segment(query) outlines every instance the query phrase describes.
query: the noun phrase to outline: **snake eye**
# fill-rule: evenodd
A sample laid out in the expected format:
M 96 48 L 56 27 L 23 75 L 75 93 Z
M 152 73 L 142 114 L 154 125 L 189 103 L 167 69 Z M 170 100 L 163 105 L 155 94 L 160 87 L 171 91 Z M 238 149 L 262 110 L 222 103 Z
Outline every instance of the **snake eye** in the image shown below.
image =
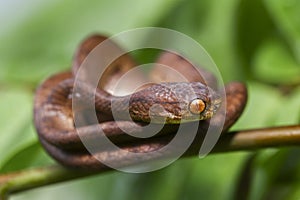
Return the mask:
M 196 99 L 192 100 L 189 106 L 190 113 L 191 111 L 194 114 L 199 114 L 204 111 L 206 106 L 203 100 L 199 99 Z

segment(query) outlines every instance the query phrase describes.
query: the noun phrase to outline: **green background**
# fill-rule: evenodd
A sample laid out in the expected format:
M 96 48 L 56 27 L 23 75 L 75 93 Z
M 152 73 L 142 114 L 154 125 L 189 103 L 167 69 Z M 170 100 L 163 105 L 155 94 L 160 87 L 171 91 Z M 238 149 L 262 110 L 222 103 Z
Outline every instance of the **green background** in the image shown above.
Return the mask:
M 249 101 L 243 115 L 233 129 L 244 129 L 295 124 L 299 123 L 300 111 L 300 22 L 300 0 L 218 0 L 186 1 L 181 0 L 117 1 L 91 0 L 87 1 L 55 0 L 50 1 L 18 0 L 6 1 L 0 0 L 0 139 L 0 173 L 54 163 L 52 159 L 46 155 L 38 143 L 32 120 L 33 97 L 35 89 L 41 81 L 50 75 L 70 68 L 72 56 L 77 46 L 82 39 L 93 33 L 112 35 L 128 29 L 149 26 L 156 26 L 170 28 L 188 35 L 200 43 L 209 53 L 219 68 L 225 82 L 236 80 L 246 82 L 249 90 Z M 170 166 L 155 172 L 143 174 L 129 174 L 116 172 L 75 181 L 45 187 L 14 195 L 13 200 L 31 199 L 131 199 L 232 199 L 242 193 L 243 197 L 250 199 L 300 199 L 300 175 L 299 148 L 294 148 L 269 149 L 253 152 L 243 152 L 212 155 L 202 159 L 196 157 L 177 161 Z

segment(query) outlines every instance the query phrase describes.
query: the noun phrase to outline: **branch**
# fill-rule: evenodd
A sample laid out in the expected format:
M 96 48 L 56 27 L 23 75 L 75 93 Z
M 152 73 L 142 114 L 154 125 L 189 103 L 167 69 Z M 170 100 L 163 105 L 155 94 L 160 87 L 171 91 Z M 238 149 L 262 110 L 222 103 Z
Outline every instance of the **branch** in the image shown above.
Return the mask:
M 93 172 L 74 170 L 65 168 L 59 165 L 55 165 L 53 166 L 48 166 L 37 168 L 27 169 L 22 171 L 10 173 L 8 174 L 4 174 L 0 176 L 0 199 L 3 200 L 7 199 L 9 194 L 11 194 L 23 191 L 30 189 L 61 182 L 72 180 L 77 178 L 84 177 L 94 174 Z
M 298 145 L 300 144 L 300 125 L 298 126 L 291 126 L 270 128 L 241 131 L 231 132 L 222 135 L 211 153 L 217 153 L 250 150 L 255 150 L 261 148 L 274 147 Z M 0 199 L 7 199 L 8 195 L 30 189 L 52 184 L 71 180 L 96 174 L 103 173 L 110 169 L 106 169 L 99 171 L 87 171 L 68 169 L 58 165 L 53 166 L 47 166 L 38 168 L 28 169 L 18 172 L 0 175 Z M 192 152 L 187 152 L 187 155 L 196 155 L 194 151 Z
M 294 126 L 288 126 L 268 128 L 247 130 L 241 131 L 230 132 L 226 133 L 220 137 L 219 141 L 214 148 L 212 152 L 226 152 L 237 151 L 254 150 L 262 148 L 275 147 L 287 146 L 300 145 L 300 125 L 296 125 Z

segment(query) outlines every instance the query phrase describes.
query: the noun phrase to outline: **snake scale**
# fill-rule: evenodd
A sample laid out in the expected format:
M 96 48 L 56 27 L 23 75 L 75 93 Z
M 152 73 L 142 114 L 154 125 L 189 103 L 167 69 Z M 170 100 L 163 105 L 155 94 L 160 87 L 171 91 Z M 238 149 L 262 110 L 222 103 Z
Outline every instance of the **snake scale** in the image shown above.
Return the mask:
M 213 116 L 217 119 L 225 116 L 225 120 L 222 132 L 225 133 L 238 119 L 245 107 L 247 99 L 247 91 L 245 85 L 239 82 L 232 82 L 225 85 L 226 105 L 222 104 L 215 87 L 216 83 L 215 77 L 205 70 L 201 71 L 201 75 L 211 82 L 212 90 L 205 85 L 202 77 L 195 74 L 192 64 L 178 55 L 168 52 L 163 52 L 156 62 L 170 66 L 184 75 L 190 83 L 166 83 L 154 84 L 141 89 L 130 95 L 119 97 L 110 94 L 111 84 L 136 65 L 133 60 L 127 53 L 114 61 L 105 73 L 95 94 L 95 105 L 99 123 L 79 128 L 86 136 L 92 140 L 97 139 L 97 128 L 101 127 L 107 137 L 123 149 L 132 152 L 151 152 L 163 147 L 171 141 L 181 120 L 185 121 L 184 125 L 189 127 L 189 123 L 199 123 L 198 132 L 196 138 L 186 153 L 187 154 L 198 150 L 209 123 L 209 118 Z M 100 170 L 109 168 L 99 161 L 86 150 L 76 131 L 72 109 L 72 89 L 74 82 L 74 78 L 81 64 L 91 51 L 106 38 L 100 35 L 93 35 L 82 42 L 75 54 L 71 72 L 58 73 L 46 79 L 38 88 L 35 95 L 34 112 L 34 121 L 41 144 L 51 156 L 63 165 L 74 168 Z M 145 139 L 131 137 L 125 134 L 122 127 L 130 131 L 138 134 L 145 131 L 144 126 L 151 121 L 159 121 L 161 116 L 166 120 L 166 124 L 160 133 L 153 137 Z M 96 156 L 106 160 L 114 160 L 125 166 L 135 163 L 123 153 L 116 152 L 97 152 Z M 118 103 L 120 119 L 114 120 L 111 115 L 111 100 Z M 126 120 L 127 115 L 122 116 L 122 107 L 125 103 L 129 105 L 129 115 L 135 122 Z M 151 111 L 151 117 L 148 110 L 156 104 L 160 104 L 167 112 L 163 112 L 159 109 Z M 86 94 L 84 98 L 94 98 L 89 96 L 89 86 L 82 84 L 81 90 Z M 159 72 L 153 72 L 158 78 L 165 79 L 164 74 Z M 194 91 L 186 96 L 186 84 Z M 217 112 L 218 108 L 223 106 L 227 114 Z M 174 89 L 176 94 L 171 94 Z M 112 42 L 115 47 L 119 47 Z

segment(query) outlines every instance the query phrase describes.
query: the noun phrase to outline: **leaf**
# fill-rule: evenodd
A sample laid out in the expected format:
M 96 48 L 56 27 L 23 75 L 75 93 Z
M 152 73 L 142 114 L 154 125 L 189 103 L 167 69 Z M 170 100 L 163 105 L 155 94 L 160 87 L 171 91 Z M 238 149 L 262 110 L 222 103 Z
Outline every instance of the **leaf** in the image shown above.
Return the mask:
M 288 95 L 283 97 L 281 103 L 278 105 L 277 110 L 279 110 L 279 113 L 278 113 L 276 122 L 277 126 L 284 125 L 292 125 L 299 124 L 300 118 L 300 100 L 299 102 L 300 96 L 300 87 L 296 88 L 295 88 L 292 93 Z
M 270 13 L 279 30 L 285 37 L 291 47 L 292 47 L 293 51 L 293 55 L 296 59 L 298 64 L 300 63 L 300 22 L 299 18 L 300 6 L 300 2 L 297 0 L 289 0 L 285 1 L 275 0 L 265 0 L 264 2 Z
M 239 153 L 235 153 L 215 155 L 211 155 L 202 159 L 196 158 L 192 166 L 189 178 L 186 181 L 186 186 L 182 186 L 188 191 L 186 195 L 182 193 L 182 199 L 186 196 L 191 197 L 187 199 L 220 199 L 220 197 L 223 199 L 232 199 L 234 192 L 234 188 L 239 175 L 239 170 L 250 153 L 240 152 Z
M 232 44 L 236 46 L 236 51 L 237 57 L 241 62 L 240 67 L 242 67 L 246 70 L 248 77 L 251 77 L 251 64 L 253 56 L 256 52 L 257 48 L 261 45 L 262 42 L 273 34 L 274 29 L 274 25 L 263 3 L 263 1 L 259 0 L 254 0 L 250 1 L 246 0 L 241 0 L 236 10 L 235 16 L 236 22 L 234 27 L 233 27 L 236 31 L 233 35 L 236 41 Z
M 125 193 L 125 199 L 139 199 L 142 195 L 145 200 L 158 199 L 219 199 L 221 195 L 225 199 L 229 199 L 233 192 L 233 186 L 235 185 L 235 181 L 238 175 L 237 171 L 247 156 L 247 153 L 238 153 L 236 154 L 211 155 L 202 159 L 196 157 L 188 159 L 178 160 L 170 166 L 166 168 L 157 171 L 144 174 L 127 176 L 125 174 L 122 178 L 132 178 L 130 184 L 132 189 L 126 190 Z M 117 187 L 114 191 L 117 191 Z
M 261 152 L 257 157 L 254 163 L 254 167 L 252 185 L 252 194 L 250 199 L 289 199 L 297 199 L 299 198 L 295 195 L 299 195 L 299 169 L 300 161 L 298 157 L 299 153 L 299 148 L 283 148 L 279 150 L 265 150 Z
M 12 171 L 16 171 L 23 170 L 28 168 L 37 167 L 43 166 L 48 164 L 49 165 L 54 163 L 56 161 L 53 161 L 37 141 L 36 140 L 33 144 L 29 144 L 28 146 L 18 149 L 13 156 L 10 157 L 10 159 L 6 160 L 5 164 L 3 165 L 0 171 L 2 173 L 6 173 Z
M 270 38 L 264 42 L 256 52 L 254 57 L 253 66 L 252 70 L 256 78 L 257 78 L 266 82 L 276 84 L 291 84 L 296 83 L 300 81 L 300 66 L 295 60 L 290 53 L 288 48 L 278 39 L 274 39 Z
M 272 182 L 276 178 L 276 174 L 279 168 L 279 165 L 283 162 L 285 158 L 285 154 L 283 154 L 279 151 L 270 149 L 272 150 L 264 150 L 260 151 L 257 155 L 255 161 L 251 164 L 253 164 L 253 168 L 251 186 L 251 192 L 249 198 L 250 200 L 259 199 L 264 199 Z
M 177 3 L 177 0 L 172 0 L 162 1 L 156 0 L 144 2 L 131 0 L 129 1 L 120 1 L 116 2 L 92 0 L 88 2 L 84 1 L 78 1 L 64 0 L 53 3 L 46 7 L 41 6 L 41 10 L 32 13 L 31 18 L 27 17 L 22 23 L 9 33 L 0 37 L 0 55 L 1 65 L 6 67 L 1 70 L 0 82 L 9 81 L 20 83 L 35 84 L 47 76 L 56 72 L 69 69 L 73 55 L 79 42 L 89 35 L 95 33 L 108 34 L 108 36 L 121 31 L 140 26 L 149 26 L 155 23 L 170 9 Z M 143 13 L 147 10 L 147 14 Z
M 281 94 L 275 88 L 262 84 L 255 82 L 247 82 L 248 90 L 248 102 L 246 108 L 241 117 L 232 129 L 239 129 L 260 128 L 275 125 L 278 115 L 274 115 L 274 110 L 278 110 L 283 101 Z
M 0 100 L 0 113 L 1 111 L 0 120 L 0 138 L 1 136 L 0 145 L 0 152 L 6 152 L 1 155 L 0 162 L 0 169 L 5 163 L 8 159 L 14 156 L 17 152 L 21 150 L 28 145 L 33 143 L 36 139 L 36 135 L 34 130 L 32 126 L 32 97 L 30 93 L 26 91 L 20 89 L 16 89 L 4 90 L 3 88 L 0 92 L 1 99 Z
M 235 9 L 240 4 L 239 0 L 223 1 L 215 1 L 187 1 L 177 5 L 172 12 L 168 13 L 167 17 L 161 21 L 159 25 L 179 31 L 191 37 L 204 47 L 216 64 L 225 82 L 234 79 L 242 80 L 245 73 L 241 67 L 239 60 L 239 56 L 236 54 L 235 47 L 232 43 L 234 43 L 235 38 L 233 37 L 235 29 Z

